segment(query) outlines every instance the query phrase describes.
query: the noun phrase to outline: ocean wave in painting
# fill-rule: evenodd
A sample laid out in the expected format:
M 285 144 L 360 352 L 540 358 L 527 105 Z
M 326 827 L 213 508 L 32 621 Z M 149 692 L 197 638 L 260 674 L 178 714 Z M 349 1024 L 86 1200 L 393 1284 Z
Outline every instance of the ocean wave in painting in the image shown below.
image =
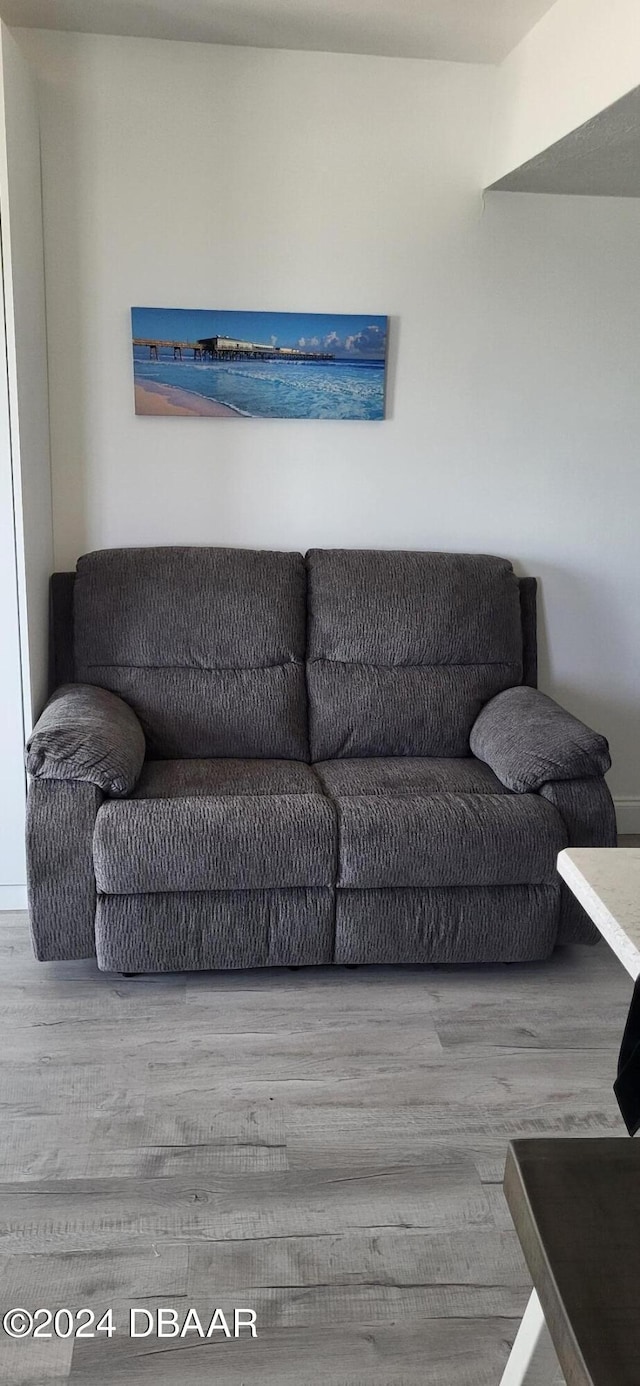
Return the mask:
M 378 420 L 384 418 L 384 361 L 279 362 L 274 360 L 228 361 L 185 361 L 141 359 L 136 349 L 134 364 L 136 382 L 143 386 L 146 381 L 191 392 L 196 396 L 225 405 L 242 415 L 294 419 L 310 418 Z

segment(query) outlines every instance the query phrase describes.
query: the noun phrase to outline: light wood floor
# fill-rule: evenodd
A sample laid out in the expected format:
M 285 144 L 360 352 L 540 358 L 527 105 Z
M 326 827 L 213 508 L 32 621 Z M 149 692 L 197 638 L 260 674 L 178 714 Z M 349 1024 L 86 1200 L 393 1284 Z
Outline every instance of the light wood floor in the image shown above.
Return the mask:
M 67 1381 L 102 1386 L 476 1386 L 497 1386 L 530 1286 L 500 1188 L 508 1138 L 523 1133 L 624 1134 L 611 1087 L 632 985 L 606 948 L 560 950 L 548 964 L 475 968 L 270 971 L 130 980 L 99 974 L 92 964 L 36 964 L 31 956 L 25 915 L 0 918 L 0 1269 L 2 1307 L 113 1307 L 116 1322 L 127 1326 L 129 1305 L 211 1308 L 255 1307 L 260 1335 L 253 1341 L 129 1340 L 124 1326 L 111 1340 L 10 1342 L 0 1334 L 0 1381 L 15 1386 Z

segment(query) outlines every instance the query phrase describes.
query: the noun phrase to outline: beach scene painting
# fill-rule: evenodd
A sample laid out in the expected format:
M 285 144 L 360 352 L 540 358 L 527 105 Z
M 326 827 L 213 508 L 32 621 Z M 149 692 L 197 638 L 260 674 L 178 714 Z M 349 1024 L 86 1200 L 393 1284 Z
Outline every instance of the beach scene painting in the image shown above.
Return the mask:
M 246 417 L 304 419 L 383 420 L 385 412 L 385 372 L 388 319 L 383 316 L 225 311 L 133 307 L 131 311 L 135 408 L 136 414 L 185 417 Z

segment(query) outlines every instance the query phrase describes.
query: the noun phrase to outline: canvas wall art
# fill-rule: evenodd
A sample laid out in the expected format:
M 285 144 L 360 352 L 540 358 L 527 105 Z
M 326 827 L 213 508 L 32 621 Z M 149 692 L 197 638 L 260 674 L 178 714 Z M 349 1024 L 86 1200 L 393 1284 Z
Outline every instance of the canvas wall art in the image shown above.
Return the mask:
M 382 316 L 194 310 L 133 307 L 132 312 L 132 339 L 136 413 L 141 415 L 313 419 L 376 420 L 384 419 L 387 318 Z

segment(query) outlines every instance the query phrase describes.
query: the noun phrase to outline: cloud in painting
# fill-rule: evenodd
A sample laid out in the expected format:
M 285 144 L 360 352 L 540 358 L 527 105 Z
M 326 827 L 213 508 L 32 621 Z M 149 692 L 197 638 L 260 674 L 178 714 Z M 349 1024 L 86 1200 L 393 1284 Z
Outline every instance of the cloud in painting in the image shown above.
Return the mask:
M 380 356 L 384 355 L 385 345 L 385 334 L 378 325 L 372 324 L 354 335 L 346 337 L 344 344 L 345 350 L 349 353 L 361 355 L 373 355 Z
M 328 352 L 335 353 L 338 357 L 355 356 L 383 358 L 385 353 L 385 331 L 375 324 L 371 324 L 357 333 L 342 337 L 334 329 L 321 338 L 317 336 L 297 338 L 296 346 L 300 349 L 314 350 L 320 348 Z

